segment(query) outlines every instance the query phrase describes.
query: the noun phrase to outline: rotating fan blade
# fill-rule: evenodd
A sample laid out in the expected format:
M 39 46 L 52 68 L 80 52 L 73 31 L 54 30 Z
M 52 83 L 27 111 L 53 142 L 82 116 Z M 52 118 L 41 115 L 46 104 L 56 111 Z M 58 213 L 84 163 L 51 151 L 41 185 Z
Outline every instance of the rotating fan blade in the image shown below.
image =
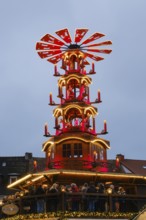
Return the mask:
M 77 43 L 79 43 L 88 31 L 88 29 L 76 29 L 74 41 Z
M 70 35 L 70 34 L 67 28 L 60 30 L 55 33 L 67 43 L 71 43 L 72 41 Z
M 112 41 L 105 41 L 100 43 L 88 45 L 84 46 L 86 47 L 93 47 L 97 46 L 110 45 L 112 44 Z
M 81 45 L 89 43 L 104 36 L 106 36 L 104 34 L 100 33 L 95 33 L 92 35 L 84 41 L 83 41 Z
M 110 54 L 112 51 L 113 50 L 107 49 L 87 49 L 87 51 L 101 53 Z
M 52 44 L 56 44 L 61 46 L 65 45 L 64 42 L 61 41 L 53 36 L 49 34 L 46 34 L 42 39 L 41 37 L 41 41 L 44 41 Z
M 43 59 L 51 56 L 57 55 L 63 52 L 60 50 L 50 50 L 48 51 L 40 51 L 38 52 L 39 56 Z
M 104 59 L 103 57 L 96 56 L 92 54 L 86 53 L 84 53 L 85 57 L 88 57 L 96 61 L 100 61 Z
M 62 58 L 62 56 L 64 53 L 64 52 L 60 54 L 52 57 L 48 59 L 47 60 L 47 61 L 52 63 L 55 64 L 59 62 Z
M 84 60 L 84 64 L 87 65 L 91 64 L 86 60 Z
M 62 47 L 59 45 L 49 44 L 41 42 L 37 42 L 36 46 L 36 50 L 42 50 L 55 49 L 59 49 Z

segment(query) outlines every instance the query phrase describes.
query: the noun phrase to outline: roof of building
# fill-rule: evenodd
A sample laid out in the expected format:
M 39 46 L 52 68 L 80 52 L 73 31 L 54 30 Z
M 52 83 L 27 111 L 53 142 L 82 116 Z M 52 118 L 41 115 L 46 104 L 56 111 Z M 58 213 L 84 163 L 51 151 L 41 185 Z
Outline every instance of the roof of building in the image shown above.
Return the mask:
M 127 159 L 123 159 L 125 160 L 121 161 L 121 166 L 123 166 L 123 168 L 125 171 L 125 173 L 132 172 L 130 173 L 141 175 L 146 175 L 146 160 L 141 160 Z

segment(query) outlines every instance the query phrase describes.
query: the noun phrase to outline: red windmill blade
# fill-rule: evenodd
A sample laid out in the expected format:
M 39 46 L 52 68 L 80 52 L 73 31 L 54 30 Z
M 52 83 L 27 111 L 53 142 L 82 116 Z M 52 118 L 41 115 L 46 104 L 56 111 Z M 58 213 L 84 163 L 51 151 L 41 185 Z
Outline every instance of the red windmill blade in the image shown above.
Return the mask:
M 45 50 L 52 49 L 50 50 L 55 49 L 59 49 L 62 47 L 59 45 L 50 44 L 48 43 L 38 42 L 36 45 L 36 50 Z
M 110 41 L 105 41 L 103 42 L 98 43 L 96 44 L 86 45 L 83 47 L 92 47 L 99 46 L 108 45 L 112 45 L 112 42 Z
M 84 41 L 83 41 L 81 45 L 89 43 L 102 37 L 105 36 L 104 34 L 100 33 L 95 33 L 92 35 Z
M 104 59 L 103 57 L 96 56 L 92 54 L 86 53 L 84 52 L 85 57 L 88 57 L 96 61 L 100 61 Z
M 56 32 L 57 35 L 67 43 L 71 43 L 72 41 L 70 35 L 70 34 L 67 28 L 60 30 Z
M 107 46 L 112 44 L 112 42 L 110 41 L 105 41 L 93 44 L 87 44 L 101 38 L 106 35 L 99 33 L 95 33 L 81 43 L 80 45 L 78 44 L 83 38 L 88 31 L 88 29 L 83 29 L 85 28 L 80 29 L 76 29 L 75 33 L 74 42 L 73 44 L 69 32 L 67 28 L 66 28 L 56 32 L 56 34 L 63 40 L 60 40 L 57 38 L 49 34 L 47 34 L 43 37 L 41 38 L 41 42 L 37 42 L 36 47 L 38 54 L 42 59 L 47 58 L 47 62 L 48 61 L 54 64 L 55 64 L 60 61 L 63 57 L 64 53 L 69 52 L 69 53 L 73 52 L 77 52 L 77 54 L 80 50 L 82 53 L 82 58 L 84 58 L 84 64 L 85 62 L 85 58 L 89 58 L 94 60 L 97 61 L 103 60 L 105 58 L 98 56 L 97 56 L 92 53 L 100 53 L 107 54 L 111 53 L 112 50 L 108 49 L 99 49 L 95 47 L 102 46 Z M 87 60 L 86 61 L 86 65 L 89 64 Z
M 86 60 L 84 60 L 84 65 L 90 65 L 90 63 Z
M 113 50 L 107 49 L 87 49 L 87 51 L 101 53 L 110 54 L 112 51 Z
M 53 49 L 55 50 L 41 51 L 38 52 L 38 53 L 41 58 L 46 58 L 52 56 L 57 55 L 63 52 L 61 50 L 57 50 Z
M 58 63 L 62 58 L 62 57 L 65 52 L 64 52 L 60 54 L 52 57 L 46 60 L 54 64 Z
M 66 44 L 53 36 L 49 34 L 46 34 L 42 39 L 41 37 L 41 41 L 44 41 L 52 44 L 56 44 L 62 46 Z
M 79 43 L 83 38 L 88 31 L 88 29 L 76 29 L 74 40 L 75 43 Z

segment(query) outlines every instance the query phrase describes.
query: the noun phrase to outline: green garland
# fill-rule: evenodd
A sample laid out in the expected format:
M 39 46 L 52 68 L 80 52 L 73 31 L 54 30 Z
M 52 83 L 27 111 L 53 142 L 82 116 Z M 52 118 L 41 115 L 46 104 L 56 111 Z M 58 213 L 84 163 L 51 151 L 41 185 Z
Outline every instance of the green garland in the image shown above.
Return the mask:
M 127 219 L 131 219 L 138 213 L 124 212 L 126 213 L 116 212 L 81 212 L 63 212 L 60 211 L 56 212 L 52 212 L 36 214 L 32 214 L 18 215 L 12 217 L 2 218 L 0 219 L 3 220 L 42 220 L 48 220 L 49 217 L 52 220 L 54 219 L 55 220 L 56 218 L 60 220 L 66 220 L 69 218 L 79 218 L 77 219 L 84 218 L 99 218 L 110 219 L 108 218 L 115 219 L 122 219 L 120 218 Z

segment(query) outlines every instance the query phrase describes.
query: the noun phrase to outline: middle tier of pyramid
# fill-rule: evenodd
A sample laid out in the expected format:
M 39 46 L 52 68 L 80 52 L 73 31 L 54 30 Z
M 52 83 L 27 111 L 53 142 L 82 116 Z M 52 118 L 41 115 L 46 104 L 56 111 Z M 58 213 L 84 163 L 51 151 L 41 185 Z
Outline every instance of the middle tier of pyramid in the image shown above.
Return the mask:
M 91 83 L 91 79 L 87 75 L 70 73 L 70 74 L 62 76 L 59 80 L 58 83 L 58 96 L 61 100 L 61 101 L 60 105 L 56 108 L 54 109 L 53 114 L 54 112 L 55 121 L 56 135 L 59 135 L 61 133 L 75 131 L 89 132 L 93 134 L 96 134 L 95 125 L 95 117 L 97 114 L 97 110 L 98 109 L 93 106 L 91 106 L 89 94 L 89 84 Z

